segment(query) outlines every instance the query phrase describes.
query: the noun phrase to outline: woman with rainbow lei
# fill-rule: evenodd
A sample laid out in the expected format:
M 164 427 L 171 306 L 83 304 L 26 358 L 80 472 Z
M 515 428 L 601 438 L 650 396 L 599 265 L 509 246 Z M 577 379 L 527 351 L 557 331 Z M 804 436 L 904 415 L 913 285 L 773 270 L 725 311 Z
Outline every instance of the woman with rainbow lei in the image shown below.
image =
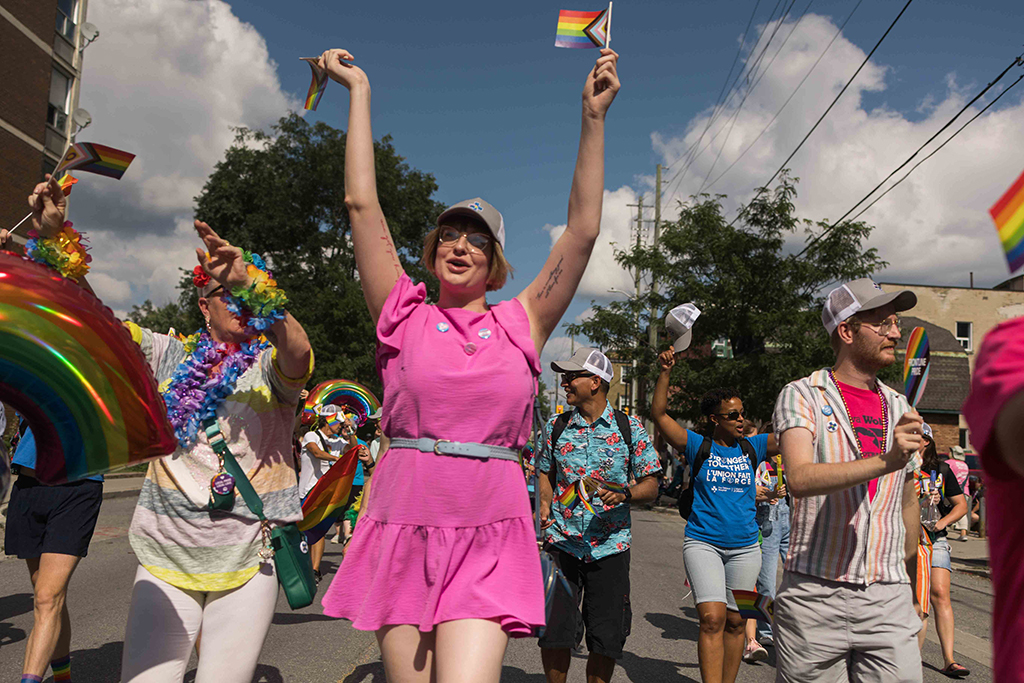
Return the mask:
M 302 518 L 291 446 L 295 410 L 300 392 L 313 370 L 313 355 L 305 330 L 285 309 L 287 301 L 260 256 L 232 246 L 199 220 L 194 225 L 207 250 L 197 249 L 198 262 L 193 279 L 207 327 L 182 340 L 124 323 L 144 353 L 157 379 L 180 446 L 176 452 L 150 464 L 129 531 L 129 540 L 141 566 L 137 570 L 125 638 L 121 677 L 122 682 L 181 682 L 200 629 L 203 635 L 196 682 L 250 682 L 274 612 L 279 587 L 269 549 L 269 527 L 296 522 Z M 269 524 L 261 524 L 238 494 L 235 481 L 210 443 L 222 439 L 259 495 Z

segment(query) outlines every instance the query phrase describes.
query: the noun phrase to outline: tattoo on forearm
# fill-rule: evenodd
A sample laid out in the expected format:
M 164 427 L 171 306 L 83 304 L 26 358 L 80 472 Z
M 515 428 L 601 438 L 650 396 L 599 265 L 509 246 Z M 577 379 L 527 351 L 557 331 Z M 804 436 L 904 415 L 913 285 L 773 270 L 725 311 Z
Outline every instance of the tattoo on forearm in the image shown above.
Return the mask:
M 559 278 L 563 271 L 562 267 L 564 256 L 561 257 L 556 265 L 549 274 L 548 278 L 545 284 L 536 295 L 535 299 L 548 298 L 552 290 L 558 283 Z
M 400 261 L 395 251 L 393 242 L 391 238 L 385 221 L 381 219 L 382 234 L 379 238 L 384 241 L 384 247 L 385 251 L 391 258 L 393 266 L 395 270 L 396 277 L 400 277 L 403 271 Z

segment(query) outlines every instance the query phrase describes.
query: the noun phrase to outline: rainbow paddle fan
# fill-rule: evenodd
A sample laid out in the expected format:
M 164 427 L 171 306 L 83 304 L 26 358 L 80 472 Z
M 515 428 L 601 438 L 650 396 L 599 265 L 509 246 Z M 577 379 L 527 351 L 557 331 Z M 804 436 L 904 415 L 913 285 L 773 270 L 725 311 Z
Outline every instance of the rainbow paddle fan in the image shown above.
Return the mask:
M 314 406 L 332 404 L 344 407 L 355 414 L 359 425 L 364 424 L 369 416 L 380 409 L 380 402 L 366 387 L 354 381 L 342 379 L 324 381 L 319 384 L 309 393 L 303 412 L 303 422 L 310 425 L 315 418 Z
M 157 385 L 144 356 L 125 329 L 99 299 L 75 283 L 55 275 L 48 267 L 0 252 L 0 400 L 10 404 L 29 421 L 37 443 L 36 478 L 50 484 L 79 479 L 172 453 L 177 446 Z
M 914 327 L 908 338 L 903 371 L 905 390 L 904 394 L 912 406 L 916 408 L 924 392 L 927 383 L 930 360 L 930 351 L 927 331 L 922 327 Z

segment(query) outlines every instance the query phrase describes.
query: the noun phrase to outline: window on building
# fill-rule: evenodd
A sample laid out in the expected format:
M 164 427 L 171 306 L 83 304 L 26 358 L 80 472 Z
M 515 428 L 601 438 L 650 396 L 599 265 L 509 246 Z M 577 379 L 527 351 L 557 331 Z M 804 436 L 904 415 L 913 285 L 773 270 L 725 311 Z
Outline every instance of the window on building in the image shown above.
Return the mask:
M 960 427 L 959 432 L 959 447 L 966 449 L 968 448 L 968 430 Z
M 961 345 L 965 351 L 970 352 L 973 350 L 973 324 L 970 322 L 958 322 L 956 324 L 956 329 L 955 336 L 957 340 Z
M 66 128 L 68 110 L 71 90 L 72 78 L 57 68 L 52 68 L 47 120 L 50 125 L 62 131 Z
M 58 10 L 56 17 L 55 30 L 69 41 L 73 43 L 75 38 L 75 31 L 77 20 L 78 4 L 78 0 L 57 0 Z

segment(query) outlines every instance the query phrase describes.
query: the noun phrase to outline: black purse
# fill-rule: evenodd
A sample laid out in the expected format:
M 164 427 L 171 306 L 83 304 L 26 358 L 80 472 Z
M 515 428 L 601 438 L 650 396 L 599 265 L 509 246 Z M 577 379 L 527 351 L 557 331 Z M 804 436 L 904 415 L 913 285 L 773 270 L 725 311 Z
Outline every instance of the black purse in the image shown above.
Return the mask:
M 534 489 L 535 527 L 536 538 L 539 550 L 545 602 L 545 623 L 549 622 L 552 608 L 557 591 L 560 587 L 571 596 L 572 590 L 551 554 L 544 547 L 544 537 L 541 529 L 540 510 L 540 492 L 536 464 L 547 449 L 547 442 L 546 423 L 542 418 L 538 402 L 534 401 L 534 466 L 531 478 Z M 540 627 L 534 630 L 537 637 L 542 637 L 546 627 Z

